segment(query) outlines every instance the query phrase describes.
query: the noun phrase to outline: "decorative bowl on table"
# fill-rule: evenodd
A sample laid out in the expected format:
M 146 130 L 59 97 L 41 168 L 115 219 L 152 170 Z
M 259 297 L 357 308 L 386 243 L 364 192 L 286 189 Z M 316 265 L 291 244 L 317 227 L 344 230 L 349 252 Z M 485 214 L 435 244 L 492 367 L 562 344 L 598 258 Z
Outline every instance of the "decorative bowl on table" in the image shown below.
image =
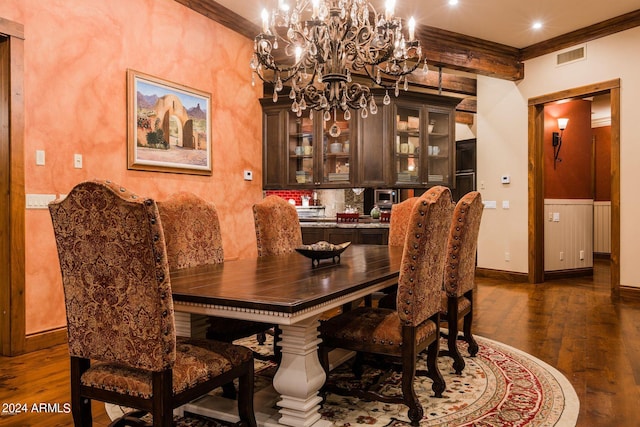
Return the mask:
M 349 246 L 351 242 L 347 242 L 335 245 L 325 241 L 320 241 L 310 245 L 303 245 L 295 248 L 296 251 L 306 257 L 312 259 L 312 267 L 317 267 L 322 259 L 332 259 L 334 264 L 340 262 L 340 254 Z

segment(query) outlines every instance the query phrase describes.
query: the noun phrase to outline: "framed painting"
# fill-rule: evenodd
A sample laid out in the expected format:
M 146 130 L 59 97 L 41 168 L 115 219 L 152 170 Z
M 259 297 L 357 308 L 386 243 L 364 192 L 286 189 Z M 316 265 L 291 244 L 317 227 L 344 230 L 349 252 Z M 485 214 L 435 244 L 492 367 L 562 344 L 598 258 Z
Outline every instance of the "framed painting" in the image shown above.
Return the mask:
M 128 169 L 203 175 L 212 175 L 211 125 L 211 94 L 161 79 L 129 69 L 127 75 Z

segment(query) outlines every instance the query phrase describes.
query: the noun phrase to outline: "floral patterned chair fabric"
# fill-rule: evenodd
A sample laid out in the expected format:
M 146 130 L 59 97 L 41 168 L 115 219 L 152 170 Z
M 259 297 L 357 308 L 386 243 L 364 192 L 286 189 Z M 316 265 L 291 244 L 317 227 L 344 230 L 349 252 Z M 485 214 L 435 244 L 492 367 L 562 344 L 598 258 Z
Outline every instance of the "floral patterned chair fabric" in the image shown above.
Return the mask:
M 419 197 L 411 197 L 400 203 L 392 205 L 391 212 L 391 216 L 389 226 L 389 235 L 388 244 L 391 246 L 404 246 L 406 237 L 406 233 L 409 222 L 409 219 L 413 208 Z
M 458 336 L 458 323 L 463 318 L 463 338 L 468 344 L 468 350 L 471 356 L 475 356 L 478 350 L 478 346 L 471 332 L 473 313 L 473 291 L 475 286 L 476 248 L 483 208 L 480 192 L 473 191 L 468 193 L 461 198 L 455 208 L 448 238 L 447 251 L 447 260 L 445 266 L 444 283 L 441 313 L 448 325 L 448 351 L 441 353 L 450 356 L 455 360 L 453 366 L 458 375 L 464 369 L 465 363 L 457 348 L 456 343 Z
M 253 206 L 258 256 L 266 256 L 286 254 L 294 251 L 296 247 L 302 245 L 302 234 L 296 209 L 280 196 L 270 195 Z
M 450 190 L 439 185 L 428 190 L 415 203 L 410 216 L 398 283 L 397 310 L 381 308 L 361 307 L 340 314 L 322 323 L 320 329 L 322 342 L 320 350 L 321 361 L 328 376 L 328 351 L 332 348 L 343 348 L 360 353 L 370 353 L 396 357 L 402 361 L 402 396 L 386 396 L 385 402 L 403 403 L 409 407 L 409 417 L 413 425 L 418 425 L 423 416 L 423 410 L 413 387 L 418 353 L 427 348 L 428 375 L 433 379 L 432 389 L 437 397 L 441 397 L 446 386 L 437 366 L 441 294 L 447 236 L 452 213 Z M 380 395 L 372 390 L 356 390 L 359 397 L 380 401 Z M 326 387 L 325 391 L 350 394 L 347 390 Z M 361 363 L 354 363 L 354 371 L 357 377 L 362 373 Z
M 219 218 L 217 211 L 214 205 L 189 192 L 180 192 L 172 195 L 166 200 L 158 201 L 157 204 L 162 221 L 166 244 L 169 266 L 171 270 L 204 265 L 223 263 L 224 255 Z
M 392 205 L 389 227 L 388 245 L 401 247 L 405 245 L 407 227 L 408 227 L 412 210 L 419 197 L 411 197 L 397 204 Z M 378 301 L 378 307 L 385 308 L 395 308 L 395 304 L 397 292 L 397 284 L 382 290 L 383 296 Z M 367 296 L 364 303 L 370 307 L 373 303 L 370 301 L 371 297 Z
M 75 425 L 91 426 L 91 399 L 106 401 L 152 413 L 154 426 L 172 426 L 172 409 L 239 377 L 239 412 L 241 420 L 248 425 L 256 425 L 253 410 L 253 356 L 249 349 L 216 341 L 176 339 L 169 269 L 162 225 L 154 200 L 139 197 L 110 181 L 91 181 L 78 184 L 65 199 L 54 201 L 49 205 L 58 252 L 65 298 L 71 371 L 72 412 Z
M 224 255 L 219 217 L 215 205 L 189 192 L 180 192 L 172 195 L 165 200 L 157 202 L 165 237 L 169 266 L 171 270 L 204 265 L 218 264 L 224 261 Z M 272 327 L 267 324 L 256 322 L 222 318 L 213 316 L 208 319 L 210 324 L 207 333 L 207 338 L 228 342 L 253 335 L 258 334 L 258 340 L 264 344 L 264 331 Z

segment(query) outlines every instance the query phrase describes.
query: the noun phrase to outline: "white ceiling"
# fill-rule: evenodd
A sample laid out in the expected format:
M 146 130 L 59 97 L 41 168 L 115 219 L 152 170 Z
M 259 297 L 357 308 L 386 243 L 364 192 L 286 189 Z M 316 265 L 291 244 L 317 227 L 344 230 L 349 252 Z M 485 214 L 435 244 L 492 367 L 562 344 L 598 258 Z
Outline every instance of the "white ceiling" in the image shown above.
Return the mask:
M 518 48 L 523 48 L 548 39 L 616 17 L 640 8 L 640 0 L 459 0 L 458 6 L 449 6 L 448 0 L 396 0 L 396 15 L 408 18 L 413 15 L 418 23 L 499 43 Z M 257 24 L 261 22 L 260 14 L 263 8 L 272 9 L 277 5 L 277 0 L 214 0 L 218 3 Z M 384 10 L 384 0 L 371 0 L 372 4 L 380 11 Z M 531 24 L 537 20 L 544 24 L 541 30 L 531 30 Z

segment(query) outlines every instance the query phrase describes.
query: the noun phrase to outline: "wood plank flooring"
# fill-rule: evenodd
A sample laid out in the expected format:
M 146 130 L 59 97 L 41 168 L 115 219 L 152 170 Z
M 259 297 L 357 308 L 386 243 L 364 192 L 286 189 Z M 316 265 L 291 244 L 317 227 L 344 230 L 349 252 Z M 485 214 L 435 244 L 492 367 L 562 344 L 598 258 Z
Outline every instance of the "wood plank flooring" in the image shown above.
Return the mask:
M 486 278 L 478 278 L 477 305 L 474 324 L 474 333 L 516 347 L 537 357 L 555 367 L 566 376 L 575 388 L 580 400 L 580 413 L 577 425 L 583 427 L 637 425 L 640 402 L 640 301 L 615 300 L 610 297 L 608 261 L 596 260 L 593 277 L 559 279 L 539 285 L 517 284 Z M 63 405 L 70 402 L 69 395 L 68 357 L 65 345 L 12 358 L 0 357 L 0 404 L 25 403 L 28 407 L 28 413 L 11 416 L 0 415 L 0 426 L 73 426 L 71 414 L 46 412 L 32 412 L 32 404 L 59 404 L 63 412 Z M 94 404 L 94 426 L 107 426 L 109 421 L 101 404 Z

